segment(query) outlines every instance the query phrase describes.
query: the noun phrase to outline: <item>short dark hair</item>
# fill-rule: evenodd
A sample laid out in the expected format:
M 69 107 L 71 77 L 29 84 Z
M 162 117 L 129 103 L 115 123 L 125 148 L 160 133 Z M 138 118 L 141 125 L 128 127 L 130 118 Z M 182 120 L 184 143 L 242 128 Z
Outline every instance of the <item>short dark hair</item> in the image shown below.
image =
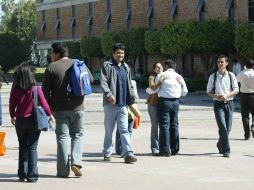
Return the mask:
M 244 59 L 244 64 L 246 67 L 246 68 L 250 69 L 254 68 L 254 60 L 250 59 L 246 59 L 245 61 Z
M 113 47 L 113 52 L 114 52 L 119 49 L 121 50 L 125 50 L 125 47 L 123 43 L 115 43 Z
M 175 69 L 175 62 L 171 59 L 167 59 L 169 60 L 166 60 L 164 64 L 166 65 L 164 66 L 169 66 L 167 67 L 171 68 Z
M 229 57 L 223 54 L 222 54 L 218 56 L 217 60 L 220 59 L 225 58 L 225 61 L 228 62 L 229 62 Z
M 58 42 L 56 42 L 51 45 L 51 46 L 53 50 L 53 51 L 55 54 L 59 53 L 61 58 L 63 57 L 67 57 L 68 55 L 68 50 L 65 44 Z
M 34 73 L 36 69 L 33 66 L 26 62 L 22 63 L 15 68 L 14 77 L 14 82 L 13 82 L 15 87 L 20 88 L 26 90 L 30 88 L 32 86 L 36 84 L 36 79 L 35 81 Z

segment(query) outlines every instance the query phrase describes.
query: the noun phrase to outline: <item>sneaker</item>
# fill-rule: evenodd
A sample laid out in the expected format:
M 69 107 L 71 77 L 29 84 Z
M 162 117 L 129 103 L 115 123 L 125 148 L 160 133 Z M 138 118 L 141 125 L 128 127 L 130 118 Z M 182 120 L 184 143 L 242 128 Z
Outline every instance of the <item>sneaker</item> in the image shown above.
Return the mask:
M 159 156 L 164 157 L 170 157 L 170 153 L 162 152 L 161 153 L 160 151 Z
M 37 183 L 37 180 L 39 179 L 27 179 L 27 182 L 30 183 Z
M 254 126 L 252 126 L 251 129 L 252 136 L 254 139 Z
M 72 171 L 74 172 L 75 176 L 80 177 L 82 176 L 82 173 L 80 169 L 81 169 L 81 167 L 76 165 L 72 165 L 71 168 Z
M 223 153 L 223 157 L 229 158 L 230 157 L 230 153 Z
M 127 155 L 124 160 L 125 160 L 125 163 L 132 163 L 137 161 L 137 160 L 136 156 L 132 155 Z
M 111 161 L 111 157 L 109 156 L 104 155 L 104 161 Z

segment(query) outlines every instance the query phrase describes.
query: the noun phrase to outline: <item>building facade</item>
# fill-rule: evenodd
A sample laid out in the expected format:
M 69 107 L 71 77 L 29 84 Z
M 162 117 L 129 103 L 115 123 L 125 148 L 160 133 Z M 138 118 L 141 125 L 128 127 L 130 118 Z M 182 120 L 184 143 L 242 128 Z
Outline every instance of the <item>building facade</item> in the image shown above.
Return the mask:
M 36 12 L 37 22 L 37 42 L 41 57 L 41 63 L 46 62 L 46 56 L 52 42 L 59 41 L 64 41 L 79 40 L 84 36 L 99 36 L 105 31 L 120 31 L 129 29 L 135 27 L 144 27 L 150 29 L 158 29 L 164 27 L 168 21 L 177 20 L 182 21 L 193 20 L 197 20 L 201 22 L 208 19 L 223 18 L 227 18 L 232 22 L 237 24 L 243 22 L 254 22 L 254 0 L 37 0 L 36 3 L 37 14 Z M 156 58 L 152 57 L 147 60 L 151 62 Z

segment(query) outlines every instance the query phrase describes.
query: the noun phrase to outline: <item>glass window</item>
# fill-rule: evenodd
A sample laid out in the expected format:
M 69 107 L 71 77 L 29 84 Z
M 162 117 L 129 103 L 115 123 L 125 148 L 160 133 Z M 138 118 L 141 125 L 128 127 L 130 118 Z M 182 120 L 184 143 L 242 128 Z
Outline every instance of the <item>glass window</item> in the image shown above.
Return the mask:
M 249 0 L 249 12 L 248 10 L 249 16 L 249 22 L 254 22 L 254 0 Z

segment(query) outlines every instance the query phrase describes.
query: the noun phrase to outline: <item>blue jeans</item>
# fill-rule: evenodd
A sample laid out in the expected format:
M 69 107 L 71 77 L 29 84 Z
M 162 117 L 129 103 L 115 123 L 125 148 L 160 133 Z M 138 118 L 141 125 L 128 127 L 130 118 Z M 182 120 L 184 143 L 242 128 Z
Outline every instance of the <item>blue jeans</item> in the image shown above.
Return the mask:
M 153 154 L 158 153 L 159 153 L 159 134 L 158 136 L 159 125 L 158 116 L 157 105 L 149 105 L 148 103 L 148 112 L 150 117 L 151 123 L 151 138 L 150 136 L 151 142 L 151 150 Z
M 225 103 L 221 101 L 214 101 L 214 109 L 215 117 L 219 130 L 219 139 L 218 144 L 223 153 L 230 153 L 229 134 L 232 124 L 232 119 L 234 107 L 234 102 L 232 101 L 227 102 L 229 103 Z
M 159 121 L 160 135 L 160 153 L 166 153 L 177 154 L 179 150 L 179 138 L 178 121 L 179 101 L 179 99 L 175 98 L 164 98 L 160 97 L 159 99 L 158 108 Z
M 2 125 L 2 106 L 1 93 L 0 94 L 0 125 Z
M 39 176 L 38 174 L 37 159 L 37 149 L 40 132 L 35 126 L 33 117 L 30 117 L 26 118 L 16 118 L 16 121 L 15 126 L 19 144 L 19 160 L 18 173 L 19 179 L 37 180 Z
M 105 132 L 104 140 L 103 151 L 104 156 L 110 157 L 112 153 L 112 149 L 113 143 L 112 136 L 115 126 L 115 125 L 117 121 L 117 125 L 120 135 L 120 136 L 122 147 L 122 153 L 125 158 L 128 155 L 133 155 L 133 152 L 132 147 L 130 143 L 130 134 L 128 130 L 128 113 L 127 106 L 110 105 L 108 105 L 110 104 L 104 105 L 104 112 L 105 116 L 104 120 Z
M 115 144 L 115 148 L 116 154 L 121 155 L 122 155 L 122 147 L 121 143 L 120 134 L 118 129 L 117 127 L 116 135 Z M 131 138 L 133 127 L 134 121 L 133 119 L 129 119 L 128 122 L 128 130 Z
M 84 111 L 57 111 L 59 112 L 54 112 L 54 116 L 56 120 L 56 129 L 55 134 L 56 132 L 57 146 L 57 175 L 60 177 L 68 177 L 70 172 L 69 153 L 71 154 L 71 165 L 76 165 L 80 167 L 82 167 L 82 154 L 83 146 L 84 124 Z M 71 146 L 71 150 L 69 150 L 70 144 Z

